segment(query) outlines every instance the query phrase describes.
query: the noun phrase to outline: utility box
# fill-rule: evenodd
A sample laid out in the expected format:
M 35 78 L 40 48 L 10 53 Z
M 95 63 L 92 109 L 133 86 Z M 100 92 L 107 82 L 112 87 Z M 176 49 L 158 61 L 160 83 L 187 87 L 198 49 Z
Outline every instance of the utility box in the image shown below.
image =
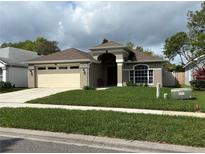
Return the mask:
M 190 88 L 174 88 L 176 89 L 171 89 L 171 97 L 174 99 L 191 99 L 192 97 L 192 89 Z

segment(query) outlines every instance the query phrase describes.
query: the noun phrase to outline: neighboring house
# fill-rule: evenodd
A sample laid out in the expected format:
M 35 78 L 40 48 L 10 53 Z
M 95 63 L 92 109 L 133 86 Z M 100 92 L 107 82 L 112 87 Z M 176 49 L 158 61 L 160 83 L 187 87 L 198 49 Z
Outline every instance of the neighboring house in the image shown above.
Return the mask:
M 16 87 L 27 87 L 28 85 L 28 77 L 27 72 L 28 68 L 28 64 L 24 63 L 27 61 L 38 57 L 40 57 L 34 52 L 20 49 L 9 47 L 5 47 L 7 48 L 1 48 L 0 51 L 0 81 L 11 82 L 13 85 L 14 83 Z
M 60 87 L 81 88 L 85 86 L 99 87 L 112 86 L 122 86 L 126 85 L 126 82 L 131 81 L 137 84 L 145 83 L 150 86 L 154 86 L 158 83 L 163 84 L 163 66 L 164 60 L 156 56 L 151 56 L 141 52 L 137 50 L 131 50 L 127 48 L 123 45 L 113 41 L 104 40 L 102 44 L 91 48 L 89 52 L 84 52 L 74 48 L 68 49 L 61 52 L 56 53 L 34 59 L 28 62 L 29 64 L 28 78 L 29 84 L 28 82 L 29 87 Z
M 190 81 L 193 80 L 193 72 L 197 69 L 196 64 L 193 64 L 193 62 L 188 62 L 185 66 L 185 83 L 186 85 L 190 85 Z M 205 55 L 201 55 L 201 56 L 194 59 L 195 63 L 197 63 L 197 65 L 200 69 L 200 67 L 204 67 L 205 65 Z

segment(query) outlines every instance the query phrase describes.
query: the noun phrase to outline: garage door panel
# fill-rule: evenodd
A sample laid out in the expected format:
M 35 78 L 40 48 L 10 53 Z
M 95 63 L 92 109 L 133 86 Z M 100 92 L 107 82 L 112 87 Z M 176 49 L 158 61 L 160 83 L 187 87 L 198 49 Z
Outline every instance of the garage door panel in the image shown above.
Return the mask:
M 46 74 L 38 74 L 38 87 L 65 87 L 76 88 L 80 88 L 80 73 L 70 73 L 64 74 L 66 73 L 60 74 L 61 73 L 55 74 L 48 73 Z

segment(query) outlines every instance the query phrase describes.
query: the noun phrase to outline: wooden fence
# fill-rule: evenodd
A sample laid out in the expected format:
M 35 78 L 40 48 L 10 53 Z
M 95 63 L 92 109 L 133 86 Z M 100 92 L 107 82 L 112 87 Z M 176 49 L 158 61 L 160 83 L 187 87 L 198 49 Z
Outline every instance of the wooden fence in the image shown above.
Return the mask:
M 173 72 L 165 71 L 163 75 L 164 81 L 163 85 L 166 86 L 176 86 L 177 84 L 184 85 L 185 83 L 185 72 Z

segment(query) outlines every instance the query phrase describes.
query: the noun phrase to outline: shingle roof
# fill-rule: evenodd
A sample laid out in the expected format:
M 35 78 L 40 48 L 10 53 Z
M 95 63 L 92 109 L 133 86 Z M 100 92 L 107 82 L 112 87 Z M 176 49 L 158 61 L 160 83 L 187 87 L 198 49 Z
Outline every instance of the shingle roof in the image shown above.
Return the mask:
M 23 62 L 18 62 L 12 59 L 3 57 L 0 57 L 0 61 L 2 61 L 8 65 L 17 66 L 25 66 L 25 67 L 28 65 Z
M 60 52 L 58 52 L 44 56 L 30 60 L 29 62 L 40 61 L 64 61 L 69 60 L 67 61 L 72 60 L 81 60 L 94 61 L 94 60 L 91 55 L 87 53 L 74 48 L 70 48 Z
M 113 41 L 104 39 L 102 43 L 99 45 L 93 47 L 90 49 L 93 49 L 97 48 L 95 49 L 101 48 L 105 48 L 109 47 L 107 48 L 112 47 L 124 47 L 124 45 Z
M 146 62 L 151 61 L 164 61 L 163 58 L 162 58 L 158 56 L 150 55 L 139 51 L 139 50 L 134 49 L 130 50 L 135 54 L 135 58 L 137 62 L 143 62 L 148 61 Z

